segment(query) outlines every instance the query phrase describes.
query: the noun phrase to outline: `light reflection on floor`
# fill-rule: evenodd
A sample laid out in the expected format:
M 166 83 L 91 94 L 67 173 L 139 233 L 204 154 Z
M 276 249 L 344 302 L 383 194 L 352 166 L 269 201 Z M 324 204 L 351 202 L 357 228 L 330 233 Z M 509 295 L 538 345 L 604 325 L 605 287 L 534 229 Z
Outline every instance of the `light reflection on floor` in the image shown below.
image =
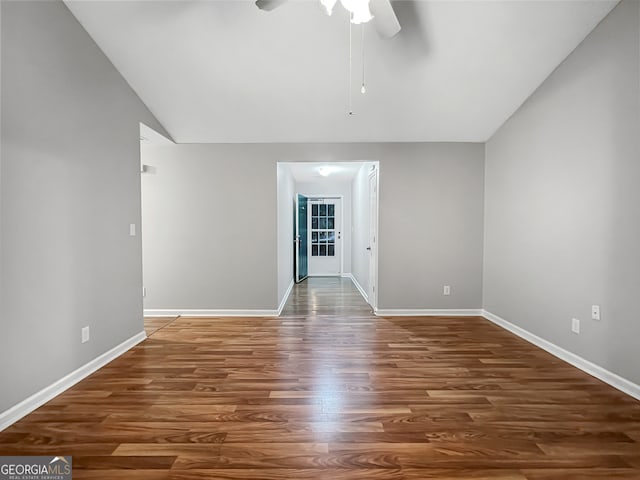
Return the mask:
M 326 338 L 333 338 L 332 323 L 338 315 L 370 315 L 372 311 L 350 279 L 337 277 L 312 277 L 294 286 L 281 316 L 305 320 L 302 326 L 296 322 L 289 324 L 283 323 L 282 329 L 287 329 L 288 346 L 293 347 L 291 328 L 300 328 L 300 334 L 293 337 L 303 339 L 303 347 L 291 354 L 290 358 L 299 361 L 300 372 L 308 372 L 313 381 L 310 391 L 300 392 L 301 396 L 311 399 L 313 425 L 324 433 L 329 432 L 351 431 L 362 426 L 350 425 L 343 421 L 343 415 L 348 406 L 348 397 L 353 398 L 353 391 L 371 391 L 369 379 L 365 372 L 366 384 L 359 382 L 354 384 L 354 374 L 350 369 L 343 369 L 350 359 L 336 357 L 334 349 L 327 345 Z M 369 323 L 358 323 L 351 327 L 363 330 L 350 332 L 348 337 L 344 337 L 340 350 L 344 352 L 344 342 L 349 343 L 351 336 L 366 336 L 372 334 L 367 330 Z M 360 359 L 363 352 L 358 351 L 356 357 Z M 354 356 L 352 363 L 357 360 Z M 301 342 L 294 342 L 299 346 Z

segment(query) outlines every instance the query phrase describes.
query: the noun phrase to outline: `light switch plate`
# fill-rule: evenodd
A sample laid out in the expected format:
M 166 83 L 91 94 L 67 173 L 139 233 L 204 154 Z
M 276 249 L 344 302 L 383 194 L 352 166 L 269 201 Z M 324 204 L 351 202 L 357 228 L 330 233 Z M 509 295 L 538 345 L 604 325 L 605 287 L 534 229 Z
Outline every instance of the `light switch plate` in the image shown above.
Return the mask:
M 578 334 L 580 333 L 580 320 L 576 318 L 573 318 L 572 320 L 571 329 L 573 333 Z

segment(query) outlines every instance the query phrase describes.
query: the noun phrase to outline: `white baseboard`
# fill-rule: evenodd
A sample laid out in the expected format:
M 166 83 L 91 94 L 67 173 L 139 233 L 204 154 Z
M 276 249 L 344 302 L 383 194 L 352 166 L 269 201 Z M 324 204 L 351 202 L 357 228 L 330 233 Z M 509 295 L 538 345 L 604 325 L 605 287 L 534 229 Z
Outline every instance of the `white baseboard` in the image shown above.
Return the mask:
M 375 313 L 378 316 L 482 316 L 483 310 L 479 309 L 377 309 Z
M 145 332 L 142 331 L 128 339 L 57 381 L 34 394 L 0 414 L 0 431 L 3 430 L 74 385 L 99 369 L 147 338 Z
M 490 312 L 483 310 L 481 315 L 493 323 L 513 333 L 523 339 L 531 343 L 587 373 L 597 378 L 619 390 L 639 400 L 640 400 L 640 385 L 634 383 L 612 372 L 552 343 Z
M 181 310 L 173 309 L 162 310 L 144 309 L 144 317 L 172 317 L 176 316 L 191 317 L 269 317 L 278 316 L 278 310 L 246 309 L 185 309 Z
M 293 287 L 295 283 L 293 279 L 292 279 L 289 285 L 287 290 L 284 295 L 281 301 L 277 311 L 277 316 L 279 316 L 284 308 L 293 288 Z
M 350 278 L 354 285 L 367 303 L 369 303 L 368 296 L 364 289 L 362 287 L 356 279 L 354 275 L 350 273 L 348 273 L 343 275 L 343 277 L 348 278 Z

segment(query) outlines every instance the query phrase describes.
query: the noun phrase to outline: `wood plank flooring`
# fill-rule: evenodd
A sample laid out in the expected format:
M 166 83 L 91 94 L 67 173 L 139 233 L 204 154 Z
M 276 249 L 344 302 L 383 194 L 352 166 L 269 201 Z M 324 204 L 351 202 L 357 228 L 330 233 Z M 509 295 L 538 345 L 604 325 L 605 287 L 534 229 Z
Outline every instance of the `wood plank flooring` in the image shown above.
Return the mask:
M 281 318 L 178 318 L 155 330 L 150 338 L 0 434 L 0 455 L 73 455 L 74 479 L 194 480 L 199 479 L 398 479 L 551 480 L 640 479 L 640 403 L 480 318 L 376 318 L 345 279 L 314 279 L 296 287 Z
M 166 326 L 178 318 L 177 316 L 175 317 L 145 317 L 144 322 L 144 327 L 146 335 L 150 336 L 158 330 Z

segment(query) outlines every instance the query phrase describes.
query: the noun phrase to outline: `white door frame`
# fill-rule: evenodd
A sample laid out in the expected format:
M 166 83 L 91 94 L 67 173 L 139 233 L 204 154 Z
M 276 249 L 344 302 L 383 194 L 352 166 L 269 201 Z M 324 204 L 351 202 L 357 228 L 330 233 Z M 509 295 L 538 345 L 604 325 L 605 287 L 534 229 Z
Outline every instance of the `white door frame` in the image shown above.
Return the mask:
M 343 243 L 344 235 L 344 199 L 342 194 L 330 194 L 312 195 L 305 193 L 300 194 L 306 196 L 309 204 L 315 200 L 327 200 L 336 199 L 340 200 L 340 222 L 339 226 L 340 238 L 340 246 L 339 250 L 340 254 L 340 271 L 336 274 L 330 276 L 342 276 L 344 269 L 344 241 Z M 310 262 L 311 256 L 311 243 L 309 240 L 308 245 L 308 262 Z M 309 273 L 308 277 L 319 276 L 328 276 L 326 275 L 313 275 Z M 311 228 L 309 222 L 308 227 L 308 232 Z M 309 212 L 311 212 L 311 208 L 309 208 Z
M 368 293 L 369 303 L 375 312 L 377 311 L 378 299 L 378 258 L 379 212 L 379 172 L 377 164 L 369 174 L 368 178 L 369 188 L 369 207 L 370 211 L 369 234 L 369 247 L 371 247 L 369 261 L 369 289 Z M 374 188 L 374 192 L 371 192 L 371 187 L 372 183 Z

